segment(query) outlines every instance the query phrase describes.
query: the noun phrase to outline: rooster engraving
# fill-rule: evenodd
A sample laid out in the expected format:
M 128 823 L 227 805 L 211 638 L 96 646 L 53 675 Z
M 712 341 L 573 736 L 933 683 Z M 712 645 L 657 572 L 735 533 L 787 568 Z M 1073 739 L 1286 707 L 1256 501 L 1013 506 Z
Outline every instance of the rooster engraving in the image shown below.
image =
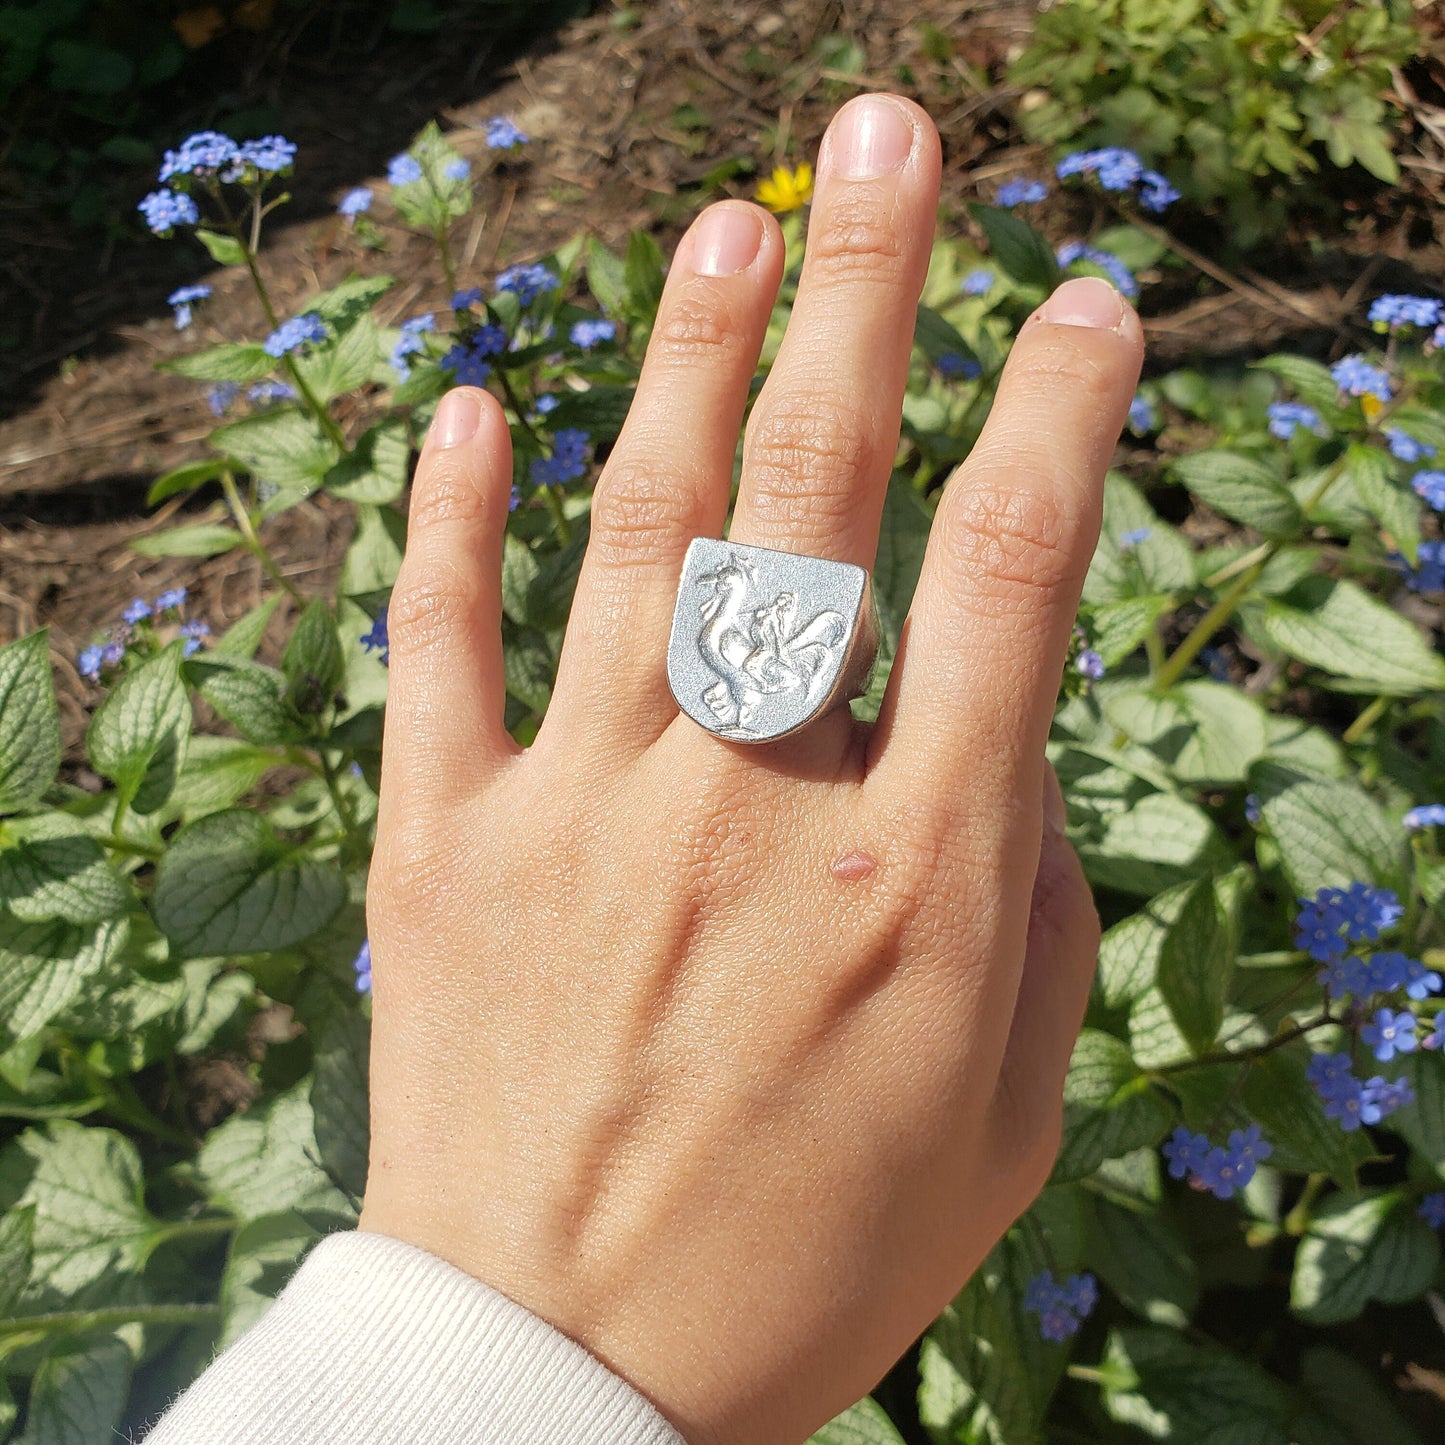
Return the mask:
M 749 731 L 758 705 L 766 695 L 802 689 L 811 705 L 829 681 L 829 663 L 849 633 L 847 618 L 835 611 L 821 611 L 800 627 L 797 594 L 785 590 L 761 608 L 749 606 L 756 584 L 755 574 L 748 565 L 734 556 L 712 573 L 698 579 L 699 585 L 713 588 L 699 610 L 704 623 L 698 641 L 701 658 L 719 680 L 702 693 L 703 700 L 723 729 Z

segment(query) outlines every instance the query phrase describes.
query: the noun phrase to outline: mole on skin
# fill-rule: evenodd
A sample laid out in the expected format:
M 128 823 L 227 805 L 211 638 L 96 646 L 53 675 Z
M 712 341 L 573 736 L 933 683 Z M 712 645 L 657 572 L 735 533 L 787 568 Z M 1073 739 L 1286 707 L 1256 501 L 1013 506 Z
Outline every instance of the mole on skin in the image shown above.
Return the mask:
M 835 860 L 830 866 L 830 870 L 835 879 L 841 882 L 854 882 L 864 880 L 874 872 L 877 866 L 876 859 L 863 850 L 855 850 Z

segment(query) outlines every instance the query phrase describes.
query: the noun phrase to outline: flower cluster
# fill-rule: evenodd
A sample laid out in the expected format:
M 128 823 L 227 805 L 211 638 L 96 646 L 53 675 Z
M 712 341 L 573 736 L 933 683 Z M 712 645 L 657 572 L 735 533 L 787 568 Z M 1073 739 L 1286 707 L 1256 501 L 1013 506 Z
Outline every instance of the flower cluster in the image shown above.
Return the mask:
M 960 290 L 967 296 L 980 296 L 985 294 L 994 286 L 996 279 L 995 273 L 990 268 L 977 268 L 964 275 Z
M 1076 175 L 1093 175 L 1103 189 L 1115 192 L 1133 191 L 1137 185 L 1139 203 L 1146 210 L 1159 215 L 1180 198 L 1180 194 L 1160 172 L 1147 168 L 1136 153 L 1120 146 L 1074 152 L 1064 157 L 1055 168 L 1060 181 Z
M 1371 396 L 1381 402 L 1387 402 L 1393 397 L 1393 385 L 1387 372 L 1382 368 L 1371 363 L 1362 355 L 1354 354 L 1342 358 L 1331 367 L 1331 375 L 1342 393 L 1356 397 Z
M 1417 806 L 1408 811 L 1403 817 L 1403 825 L 1407 831 L 1417 831 L 1430 826 L 1445 826 L 1445 802 Z
M 1392 993 L 1403 990 L 1410 999 L 1419 1002 L 1442 990 L 1441 976 L 1422 962 L 1398 952 L 1381 952 L 1366 961 L 1354 955 L 1335 960 L 1320 971 L 1317 977 L 1332 1000 L 1367 999 L 1378 993 Z
M 193 199 L 188 195 L 163 188 L 148 194 L 139 202 L 137 208 L 142 214 L 150 230 L 157 236 L 169 237 L 176 226 L 195 225 L 200 219 L 199 211 Z
M 162 591 L 151 602 L 136 596 L 121 610 L 119 623 L 108 642 L 84 647 L 77 656 L 77 669 L 82 676 L 98 682 L 105 672 L 119 667 L 137 628 L 152 628 L 163 622 L 177 622 L 187 599 L 187 588 L 177 587 Z M 176 633 L 185 640 L 183 655 L 189 657 L 199 650 L 212 631 L 205 621 L 191 620 L 180 623 Z
M 1318 411 L 1307 404 L 1290 401 L 1278 401 L 1267 406 L 1267 427 L 1270 434 L 1281 440 L 1288 440 L 1300 426 L 1320 436 L 1327 435 L 1328 430 L 1324 425 Z
M 1445 511 L 1445 471 L 1437 470 L 1421 470 L 1411 480 L 1412 489 L 1435 511 Z
M 1412 569 L 1400 559 L 1400 564 L 1404 570 L 1406 586 L 1411 590 L 1423 593 L 1445 592 L 1445 541 L 1420 542 L 1417 551 L 1418 565 Z
M 558 485 L 582 477 L 587 469 L 587 452 L 591 438 L 587 432 L 574 428 L 562 428 L 553 435 L 553 455 L 549 458 L 545 457 L 532 459 L 529 471 L 531 481 L 538 486 Z
M 1071 1275 L 1065 1281 L 1056 1281 L 1052 1271 L 1045 1269 L 1031 1279 L 1026 1287 L 1023 1303 L 1024 1309 L 1037 1316 L 1041 1338 L 1058 1344 L 1074 1336 L 1084 1320 L 1092 1313 L 1098 1302 L 1098 1289 L 1095 1277 L 1088 1273 Z
M 1001 185 L 996 196 L 996 204 L 1002 207 L 1011 209 L 1020 205 L 1033 204 L 1043 201 L 1048 196 L 1048 187 L 1041 181 L 1029 179 L 1015 179 Z
M 193 304 L 212 296 L 212 288 L 204 283 L 179 287 L 167 296 L 167 304 L 173 307 L 176 330 L 184 330 L 193 323 Z
M 499 326 L 488 323 L 467 332 L 441 357 L 441 366 L 453 373 L 457 384 L 477 386 L 484 385 L 492 370 L 490 359 L 506 349 L 507 339 L 505 331 Z
M 371 955 L 369 939 L 362 943 L 352 963 L 355 976 L 354 985 L 358 993 L 372 993 L 372 972 Z
M 1076 241 L 1067 243 L 1058 249 L 1056 256 L 1059 267 L 1066 268 L 1081 260 L 1104 271 L 1119 291 L 1127 297 L 1137 297 L 1140 289 L 1135 276 L 1125 263 L 1112 253 L 1082 242 Z
M 299 351 L 308 345 L 325 341 L 329 334 L 323 319 L 314 312 L 306 312 L 283 323 L 269 335 L 263 345 L 266 354 L 278 359 L 285 355 Z
M 379 660 L 384 667 L 389 665 L 388 607 L 382 607 L 373 621 L 371 628 L 359 638 L 365 649 L 369 652 L 374 650 L 379 653 Z
M 1153 404 L 1144 396 L 1136 395 L 1130 405 L 1127 418 L 1128 431 L 1137 436 L 1143 436 L 1155 430 L 1157 425 L 1157 415 Z
M 496 116 L 488 119 L 484 124 L 485 143 L 490 148 L 496 150 L 513 150 L 527 143 L 530 137 L 516 126 L 510 118 L 505 116 Z
M 409 153 L 404 152 L 395 156 L 388 162 L 387 179 L 391 185 L 398 187 L 414 183 L 422 179 L 423 171 L 419 162 Z
M 980 376 L 982 371 L 981 364 L 975 359 L 954 351 L 948 351 L 940 354 L 934 362 L 934 367 L 939 375 L 947 379 L 973 380 Z
M 1355 1132 L 1363 1126 L 1377 1124 L 1391 1113 L 1413 1101 L 1413 1092 L 1407 1080 L 1389 1081 L 1378 1075 L 1362 1081 L 1352 1072 L 1349 1056 L 1343 1053 L 1325 1054 L 1313 1055 L 1308 1068 L 1308 1078 L 1323 1101 L 1325 1115 L 1335 1120 L 1344 1132 Z
M 1442 321 L 1442 303 L 1436 299 L 1407 294 L 1384 294 L 1375 299 L 1368 310 L 1368 321 L 1379 331 L 1395 331 L 1405 328 L 1430 329 Z
M 1436 456 L 1435 447 L 1418 439 L 1398 428 L 1387 427 L 1382 429 L 1390 453 L 1397 459 L 1410 464 Z
M 1259 1125 L 1251 1125 L 1247 1129 L 1231 1131 L 1225 1146 L 1213 1145 L 1207 1135 L 1193 1132 L 1182 1126 L 1177 1128 L 1163 1147 L 1171 1178 L 1182 1179 L 1188 1174 L 1191 1187 L 1214 1194 L 1218 1199 L 1228 1199 L 1249 1184 L 1256 1172 L 1258 1164 L 1271 1156 L 1274 1148 L 1263 1137 Z
M 616 322 L 601 318 L 581 320 L 573 324 L 569 332 L 569 338 L 573 344 L 586 351 L 597 345 L 615 340 L 617 333 Z
M 239 143 L 223 133 L 202 130 L 186 138 L 177 149 L 165 151 L 157 176 L 161 188 L 146 195 L 136 206 L 155 235 L 168 237 L 177 226 L 199 224 L 200 212 L 187 188 L 196 180 L 213 188 L 217 182 L 249 184 L 258 189 L 268 180 L 291 169 L 298 147 L 281 135 L 271 135 Z
M 434 314 L 425 313 L 401 323 L 400 334 L 391 354 L 390 361 L 399 378 L 404 382 L 411 374 L 411 367 L 406 358 L 425 350 L 424 334 L 436 331 Z
M 560 279 L 542 264 L 519 264 L 508 268 L 497 276 L 495 285 L 498 293 L 511 292 L 516 295 L 521 306 L 529 306 L 541 293 L 553 290 L 560 286 Z
M 351 220 L 370 210 L 374 196 L 373 189 L 362 186 L 349 189 L 338 204 L 337 209 L 339 214 Z
M 1432 1229 L 1438 1229 L 1445 1225 L 1445 1191 L 1434 1191 L 1423 1196 L 1417 1213 Z
M 1311 898 L 1303 899 L 1295 924 L 1295 946 L 1325 964 L 1344 957 L 1351 942 L 1374 941 L 1404 915 L 1396 893 L 1387 889 L 1377 889 L 1361 882 L 1353 882 L 1346 888 L 1323 887 Z

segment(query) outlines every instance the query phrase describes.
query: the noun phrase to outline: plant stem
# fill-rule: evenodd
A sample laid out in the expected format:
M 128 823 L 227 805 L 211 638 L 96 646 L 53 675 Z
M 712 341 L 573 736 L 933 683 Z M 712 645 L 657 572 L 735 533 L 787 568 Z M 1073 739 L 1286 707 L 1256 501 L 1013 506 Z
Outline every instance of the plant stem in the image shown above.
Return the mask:
M 448 239 L 448 230 L 446 222 L 441 222 L 435 228 L 434 235 L 448 289 L 448 295 L 455 295 L 458 289 L 456 272 L 450 253 Z
M 507 401 L 516 415 L 519 424 L 527 434 L 539 447 L 543 446 L 542 438 L 528 419 L 525 409 L 506 371 L 499 364 L 495 369 L 495 373 L 501 386 Z
M 1294 1237 L 1300 1237 L 1306 1232 L 1312 1219 L 1312 1210 L 1314 1203 L 1327 1181 L 1327 1176 L 1322 1173 L 1312 1173 L 1308 1177 L 1299 1199 L 1286 1216 L 1282 1223 L 1285 1232 Z
M 127 1324 L 158 1325 L 187 1325 L 217 1320 L 221 1317 L 219 1304 L 187 1304 L 122 1306 L 89 1310 L 48 1313 L 20 1318 L 0 1319 L 0 1337 L 36 1333 L 45 1334 L 59 1331 L 77 1334 L 100 1330 L 111 1330 Z
M 570 527 L 566 519 L 561 500 L 556 488 L 550 485 L 543 485 L 541 489 L 546 504 L 552 515 L 559 543 L 564 547 L 570 543 Z
M 294 358 L 288 354 L 284 360 L 287 371 L 307 405 L 330 439 L 338 448 L 344 456 L 349 455 L 351 450 L 340 427 L 306 381 Z
M 364 846 L 357 847 L 360 841 L 354 814 L 341 788 L 338 773 L 326 754 L 318 750 L 317 755 L 322 767 L 323 776 L 328 793 L 342 826 L 345 841 L 348 849 L 356 848 L 358 852 L 364 852 Z
M 190 1220 L 178 1221 L 164 1225 L 149 1237 L 156 1243 L 162 1243 L 181 1238 L 194 1238 L 233 1233 L 240 1227 L 240 1221 L 230 1216 L 209 1216 Z
M 97 841 L 112 850 L 143 858 L 153 862 L 158 861 L 162 856 L 162 850 L 120 836 L 114 833 L 98 835 Z
M 1234 1064 L 1262 1057 L 1322 1027 L 1339 1023 L 1339 1019 L 1327 1013 L 1312 1022 L 1294 1027 L 1262 1044 L 1245 1049 L 1204 1054 L 1191 1059 L 1157 1067 L 1149 1071 L 1153 1076 L 1165 1076 L 1198 1068 L 1222 1064 Z
M 1224 626 L 1272 559 L 1286 544 L 1287 539 L 1278 539 L 1257 550 L 1258 556 L 1193 627 L 1156 675 L 1155 689 L 1162 692 L 1175 685 L 1188 667 L 1220 628 Z M 1342 457 L 1329 467 L 1315 490 L 1303 504 L 1301 510 L 1305 519 L 1343 472 L 1346 458 Z
M 92 1087 L 104 1097 L 103 1109 L 114 1118 L 163 1142 L 188 1150 L 194 1148 L 195 1140 L 190 1134 L 167 1123 L 159 1118 L 145 1105 L 128 1080 L 104 1079 L 93 1075 L 90 1081 Z
M 1343 743 L 1350 744 L 1358 742 L 1372 727 L 1385 712 L 1394 699 L 1382 695 L 1373 700 L 1370 704 L 1342 734 Z
M 221 473 L 220 480 L 229 509 L 243 537 L 244 545 L 256 558 L 267 575 L 287 592 L 293 601 L 299 606 L 304 605 L 304 599 L 296 588 L 283 573 L 256 533 L 249 514 L 230 470 L 226 469 Z

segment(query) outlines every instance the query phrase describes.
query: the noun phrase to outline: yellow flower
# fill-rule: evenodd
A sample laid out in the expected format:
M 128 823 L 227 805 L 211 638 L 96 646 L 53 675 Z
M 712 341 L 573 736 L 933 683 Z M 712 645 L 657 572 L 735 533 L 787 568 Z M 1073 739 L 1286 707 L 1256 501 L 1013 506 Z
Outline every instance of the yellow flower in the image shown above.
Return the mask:
M 1367 420 L 1372 422 L 1385 410 L 1385 404 L 1372 394 L 1366 393 L 1361 396 L 1362 409 Z
M 774 169 L 771 177 L 759 183 L 756 192 L 756 199 L 774 213 L 781 214 L 799 209 L 810 201 L 813 193 L 814 178 L 812 166 L 806 162 L 791 170 L 783 166 Z

